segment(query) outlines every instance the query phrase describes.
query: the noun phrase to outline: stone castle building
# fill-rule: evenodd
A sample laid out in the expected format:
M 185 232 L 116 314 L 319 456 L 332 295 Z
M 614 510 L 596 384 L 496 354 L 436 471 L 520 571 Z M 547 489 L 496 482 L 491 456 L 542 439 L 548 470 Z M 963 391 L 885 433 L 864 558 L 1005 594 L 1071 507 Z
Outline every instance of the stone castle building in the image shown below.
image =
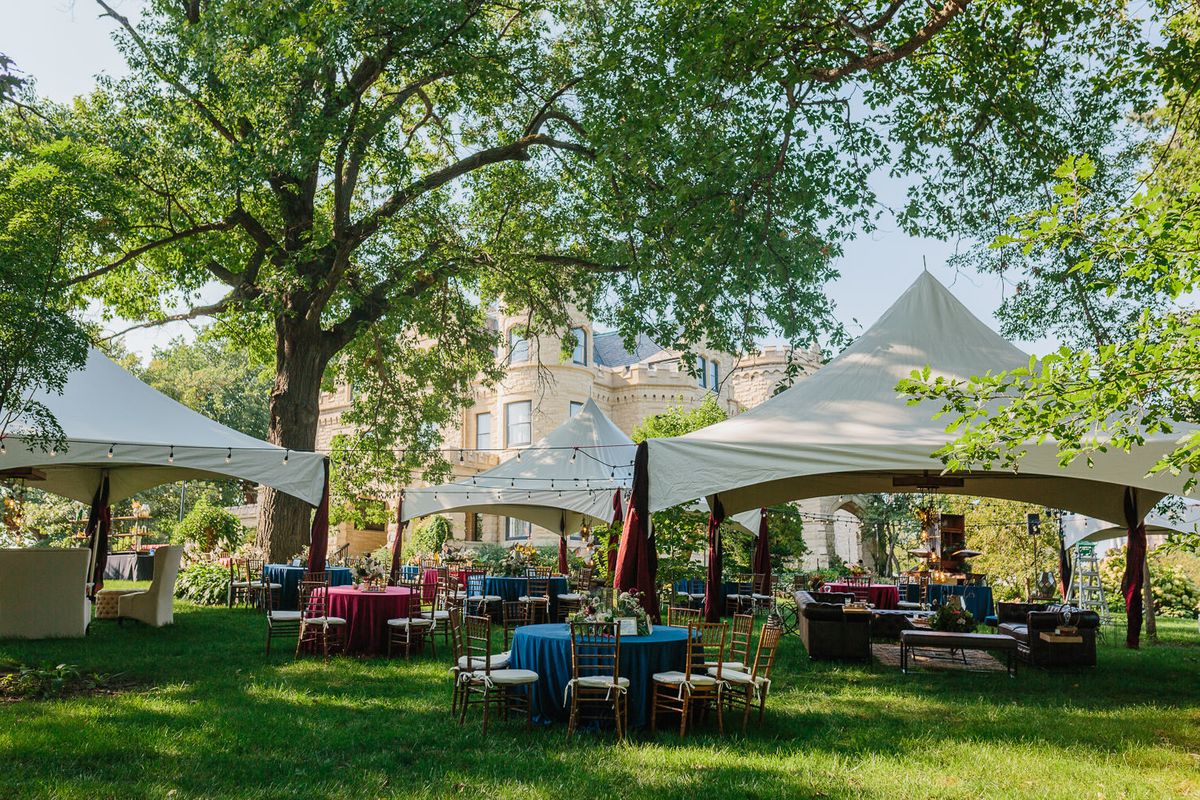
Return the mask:
M 565 359 L 562 339 L 544 334 L 525 340 L 518 333 L 527 320 L 520 316 L 495 316 L 490 320 L 508 345 L 497 355 L 508 362 L 507 376 L 495 386 L 476 386 L 473 405 L 463 411 L 457 426 L 442 431 L 444 448 L 463 448 L 462 461 L 451 459 L 452 479 L 467 478 L 512 456 L 568 420 L 590 397 L 621 430 L 630 433 L 646 418 L 680 404 L 697 405 L 712 394 L 725 412 L 732 417 L 769 399 L 784 380 L 788 351 L 781 347 L 766 347 L 757 354 L 734 354 L 701 348 L 695 355 L 694 375 L 678 353 L 641 336 L 630 351 L 615 332 L 596 332 L 589 321 L 580 318 L 570 332 L 570 356 Z M 827 564 L 833 552 L 852 563 L 862 557 L 856 516 L 844 510 L 839 498 L 803 501 L 799 507 L 809 515 L 804 534 L 810 552 L 807 567 Z M 458 540 L 510 543 L 554 544 L 558 535 L 518 520 L 488 514 L 448 514 Z M 328 452 L 333 436 L 348 430 L 341 417 L 351 404 L 350 387 L 342 386 L 321 396 L 317 448 Z M 341 535 L 355 553 L 381 545 L 385 534 L 342 531 Z M 810 350 L 797 356 L 805 375 L 820 368 L 819 353 Z

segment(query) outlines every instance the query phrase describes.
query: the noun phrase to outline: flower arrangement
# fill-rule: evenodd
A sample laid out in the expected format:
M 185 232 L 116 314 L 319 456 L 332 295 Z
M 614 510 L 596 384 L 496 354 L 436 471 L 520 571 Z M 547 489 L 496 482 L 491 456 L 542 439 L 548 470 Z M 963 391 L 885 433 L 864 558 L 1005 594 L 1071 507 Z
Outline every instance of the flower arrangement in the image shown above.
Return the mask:
M 613 622 L 623 618 L 635 618 L 637 625 L 637 636 L 647 636 L 653 631 L 648 615 L 641 604 L 641 593 L 635 590 L 623 592 L 616 598 L 615 607 L 610 609 L 604 608 L 600 598 L 593 596 L 582 599 L 580 609 L 569 617 L 570 622 Z
M 929 618 L 929 625 L 932 630 L 961 633 L 973 631 L 976 625 L 973 615 L 963 607 L 961 598 L 955 594 L 947 599 L 946 603 L 936 610 Z
M 524 576 L 528 568 L 537 565 L 539 560 L 539 554 L 536 548 L 531 545 L 523 544 L 517 544 L 508 550 L 498 567 L 498 571 L 505 576 Z
M 386 586 L 389 568 L 370 555 L 366 555 L 354 565 L 354 574 L 361 589 L 365 591 L 383 591 Z

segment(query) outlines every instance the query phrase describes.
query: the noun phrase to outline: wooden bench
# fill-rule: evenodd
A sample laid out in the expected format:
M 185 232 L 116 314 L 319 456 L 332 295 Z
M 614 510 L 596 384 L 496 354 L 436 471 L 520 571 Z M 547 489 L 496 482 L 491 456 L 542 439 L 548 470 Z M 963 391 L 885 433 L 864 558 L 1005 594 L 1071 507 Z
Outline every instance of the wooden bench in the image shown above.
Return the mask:
M 958 633 L 930 630 L 904 630 L 900 632 L 901 656 L 901 667 L 903 674 L 908 672 L 909 650 L 916 647 L 932 649 L 961 650 L 1003 651 L 1006 655 L 1006 668 L 1010 677 L 1015 677 L 1016 670 L 1017 641 L 1011 637 L 999 634 Z

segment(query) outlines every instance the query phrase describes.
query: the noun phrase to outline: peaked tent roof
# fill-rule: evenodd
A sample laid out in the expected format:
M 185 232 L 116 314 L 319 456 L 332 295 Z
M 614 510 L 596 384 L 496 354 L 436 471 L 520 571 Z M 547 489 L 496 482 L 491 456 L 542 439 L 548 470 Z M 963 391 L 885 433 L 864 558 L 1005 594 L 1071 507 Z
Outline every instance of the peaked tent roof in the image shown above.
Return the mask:
M 584 523 L 601 524 L 611 522 L 613 515 L 613 494 L 618 489 L 627 491 L 631 481 L 635 444 L 589 399 L 578 413 L 543 438 L 502 463 L 471 478 L 440 486 L 412 488 L 405 490 L 402 517 L 406 520 L 441 512 L 472 512 L 514 517 L 557 532 L 561 522 L 568 533 L 578 531 Z
M 1073 515 L 1063 518 L 1063 538 L 1065 547 L 1071 547 L 1080 542 L 1099 542 L 1127 538 L 1128 532 L 1124 525 L 1116 524 L 1092 517 L 1081 515 Z M 1194 533 L 1200 530 L 1200 503 L 1189 502 L 1179 514 L 1151 512 L 1145 516 L 1145 524 L 1147 535 L 1165 535 L 1178 532 L 1187 533 Z
M 619 489 L 626 497 L 631 486 L 633 457 L 637 445 L 606 416 L 591 398 L 578 413 L 542 439 L 502 463 L 471 478 L 437 486 L 409 488 L 405 492 L 402 515 L 405 521 L 437 513 L 459 512 L 492 514 L 520 519 L 556 532 L 561 522 L 566 532 L 576 532 L 585 524 L 609 524 L 613 518 L 613 493 Z M 758 508 L 730 518 L 732 522 L 757 535 L 760 513 Z
M 105 471 L 109 474 L 110 501 L 119 500 L 155 485 L 189 479 L 244 479 L 264 484 L 315 505 L 320 501 L 324 484 L 323 455 L 313 452 L 289 451 L 235 431 L 192 410 L 148 386 L 93 348 L 83 368 L 71 373 L 61 395 L 46 392 L 33 398 L 49 409 L 64 432 L 67 446 L 53 455 L 30 448 L 21 439 L 20 423 L 5 439 L 5 453 L 0 456 L 0 471 L 32 467 L 44 472 L 47 479 L 31 483 L 36 487 L 83 502 L 90 502 Z
M 649 440 L 650 507 L 653 511 L 701 496 L 718 495 L 729 513 L 794 499 L 862 492 L 904 491 L 893 484 L 894 476 L 939 474 L 944 466 L 930 455 L 949 439 L 943 424 L 931 419 L 938 407 L 930 402 L 911 406 L 895 391 L 896 382 L 928 364 L 935 373 L 958 379 L 1026 365 L 1030 358 L 974 317 L 942 284 L 926 272 L 853 344 L 816 373 L 759 406 L 729 420 L 677 438 Z M 1153 436 L 1131 452 L 1096 454 L 1093 469 L 1081 460 L 1060 468 L 1054 443 L 1030 444 L 1018 471 L 962 472 L 949 477 L 963 478 L 963 486 L 940 491 L 1034 502 L 1108 519 L 1123 519 L 1123 493 L 1126 486 L 1137 489 L 1137 504 L 1143 513 L 1168 493 L 1182 493 L 1184 478 L 1161 474 L 1148 478 L 1148 469 L 1186 433 L 1181 431 L 1169 436 Z

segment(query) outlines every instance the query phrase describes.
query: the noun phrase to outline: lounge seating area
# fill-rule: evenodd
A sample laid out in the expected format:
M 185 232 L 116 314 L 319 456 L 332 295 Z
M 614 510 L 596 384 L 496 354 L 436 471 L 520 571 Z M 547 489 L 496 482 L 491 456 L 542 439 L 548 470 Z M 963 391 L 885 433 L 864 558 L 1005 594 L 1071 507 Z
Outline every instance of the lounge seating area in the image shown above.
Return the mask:
M 865 608 L 861 611 L 846 609 L 847 604 L 855 601 L 854 594 L 799 591 L 793 595 L 797 605 L 797 631 L 811 659 L 844 659 L 869 661 L 871 657 L 870 628 L 871 615 Z
M 1095 612 L 1066 607 L 1067 613 L 1063 614 L 1064 606 L 1057 604 L 1002 603 L 997 604 L 998 632 L 1014 639 L 1018 644 L 1018 654 L 1023 662 L 1039 667 L 1095 667 L 1097 662 L 1096 641 L 1100 620 Z M 1064 626 L 1075 629 L 1068 634 L 1056 633 L 1057 629 Z
M 90 551 L 82 548 L 67 549 L 29 548 L 25 549 L 0 549 L 0 638 L 46 639 L 51 638 L 84 637 L 91 615 L 91 604 L 86 595 L 87 575 Z

